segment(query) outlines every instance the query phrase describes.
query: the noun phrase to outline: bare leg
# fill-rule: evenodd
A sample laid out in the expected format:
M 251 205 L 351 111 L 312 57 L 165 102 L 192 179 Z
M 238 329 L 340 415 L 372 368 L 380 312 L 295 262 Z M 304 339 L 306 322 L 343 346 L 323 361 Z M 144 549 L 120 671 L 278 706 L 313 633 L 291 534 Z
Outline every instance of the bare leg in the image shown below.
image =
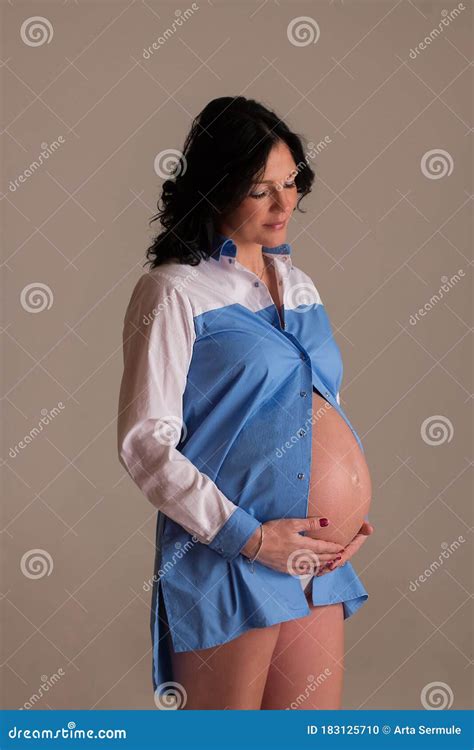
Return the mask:
M 278 640 L 273 654 L 262 701 L 261 708 L 269 710 L 290 709 L 300 710 L 321 709 L 340 709 L 343 685 L 344 630 L 343 603 L 315 607 L 308 601 L 312 613 L 305 617 L 281 623 Z
M 180 683 L 186 692 L 186 701 L 182 708 L 190 710 L 221 710 L 225 709 L 238 710 L 259 710 L 271 659 L 279 635 L 280 623 L 269 627 L 252 629 L 226 643 L 211 648 L 188 652 L 175 653 L 170 642 L 173 676 L 173 681 Z

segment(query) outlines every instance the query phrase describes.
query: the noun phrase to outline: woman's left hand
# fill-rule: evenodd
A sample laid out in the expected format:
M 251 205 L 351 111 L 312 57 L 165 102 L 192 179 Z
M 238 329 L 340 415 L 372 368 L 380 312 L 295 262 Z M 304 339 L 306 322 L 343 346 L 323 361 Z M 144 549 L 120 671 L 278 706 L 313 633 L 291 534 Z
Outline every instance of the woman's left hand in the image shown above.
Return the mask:
M 343 565 L 357 552 L 367 539 L 367 537 L 373 533 L 375 529 L 369 522 L 364 521 L 358 532 L 355 536 L 348 544 L 341 553 L 341 559 L 336 562 L 329 563 L 328 566 L 323 567 L 316 575 L 320 576 L 330 572 Z

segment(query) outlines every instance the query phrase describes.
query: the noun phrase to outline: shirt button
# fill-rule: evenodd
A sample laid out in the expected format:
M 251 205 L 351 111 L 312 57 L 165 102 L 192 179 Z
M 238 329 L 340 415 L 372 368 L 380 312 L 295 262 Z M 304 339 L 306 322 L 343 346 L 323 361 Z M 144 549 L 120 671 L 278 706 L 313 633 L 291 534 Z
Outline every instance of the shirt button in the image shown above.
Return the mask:
M 330 396 L 330 393 L 327 391 L 325 391 L 325 396 Z
M 254 286 L 257 287 L 259 286 L 259 282 L 257 280 L 255 283 L 254 281 Z
M 304 436 L 306 433 L 307 432 L 303 429 L 301 429 L 298 431 L 298 435 L 300 436 Z
M 297 476 L 300 480 L 304 479 L 305 475 L 304 473 L 300 472 Z
M 304 360 L 306 359 L 306 355 L 304 353 L 300 353 L 300 359 Z
M 306 391 L 302 390 L 301 392 L 300 390 L 300 395 L 301 397 L 305 397 L 306 395 Z

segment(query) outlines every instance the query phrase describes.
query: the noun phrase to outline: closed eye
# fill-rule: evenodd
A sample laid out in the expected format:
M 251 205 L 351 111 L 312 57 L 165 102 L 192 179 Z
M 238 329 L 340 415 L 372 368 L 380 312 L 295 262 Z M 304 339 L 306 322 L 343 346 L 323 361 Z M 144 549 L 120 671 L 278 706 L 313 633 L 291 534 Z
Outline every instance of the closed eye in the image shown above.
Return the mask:
M 260 199 L 266 197 L 269 193 L 268 189 L 263 191 L 248 194 L 253 198 L 258 199 Z M 296 183 L 294 179 L 293 180 L 289 180 L 284 182 L 282 185 L 283 188 L 288 188 L 286 189 L 292 188 L 296 186 Z

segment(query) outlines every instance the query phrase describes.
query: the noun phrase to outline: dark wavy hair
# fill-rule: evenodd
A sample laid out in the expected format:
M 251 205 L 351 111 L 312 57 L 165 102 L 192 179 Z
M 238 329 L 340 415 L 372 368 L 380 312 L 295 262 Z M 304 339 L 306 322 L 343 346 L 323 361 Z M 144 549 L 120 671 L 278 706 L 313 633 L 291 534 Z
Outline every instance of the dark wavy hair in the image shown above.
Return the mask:
M 297 207 L 304 196 L 310 192 L 315 176 L 306 159 L 301 136 L 289 130 L 287 126 L 274 112 L 253 99 L 238 96 L 216 98 L 209 102 L 194 120 L 186 138 L 182 154 L 174 168 L 171 178 L 164 181 L 160 198 L 157 203 L 158 212 L 149 223 L 159 220 L 163 228 L 145 252 L 152 269 L 172 258 L 183 264 L 196 265 L 203 259 L 208 259 L 215 238 L 217 219 L 238 206 L 264 171 L 268 156 L 273 146 L 280 141 L 287 145 L 297 166 L 295 181 L 299 197 Z

